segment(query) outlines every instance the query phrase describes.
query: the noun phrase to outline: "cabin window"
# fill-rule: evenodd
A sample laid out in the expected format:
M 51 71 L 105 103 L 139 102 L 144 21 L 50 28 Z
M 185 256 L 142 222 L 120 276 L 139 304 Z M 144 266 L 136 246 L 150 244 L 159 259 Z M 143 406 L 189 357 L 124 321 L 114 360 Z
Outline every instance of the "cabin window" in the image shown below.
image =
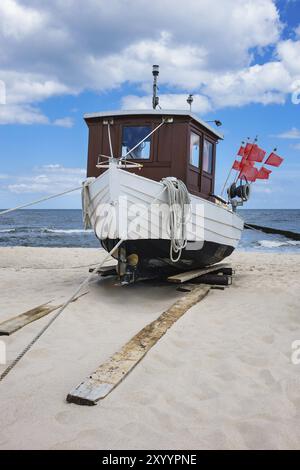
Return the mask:
M 134 147 L 149 134 L 152 130 L 150 126 L 124 126 L 122 130 L 122 156 L 124 156 Z M 151 136 L 150 136 L 127 155 L 127 159 L 150 159 L 150 152 Z
M 200 155 L 200 136 L 192 132 L 191 131 L 190 144 L 190 164 L 196 167 L 199 167 Z
M 208 173 L 212 173 L 213 157 L 213 144 L 209 141 L 205 139 L 204 138 L 203 147 L 203 170 Z

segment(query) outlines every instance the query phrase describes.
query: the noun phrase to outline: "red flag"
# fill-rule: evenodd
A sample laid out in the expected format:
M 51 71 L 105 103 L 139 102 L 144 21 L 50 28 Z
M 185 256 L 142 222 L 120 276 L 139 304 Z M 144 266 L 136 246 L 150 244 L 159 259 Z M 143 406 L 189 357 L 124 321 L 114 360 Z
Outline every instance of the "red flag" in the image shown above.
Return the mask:
M 240 171 L 241 169 L 241 162 L 240 162 L 237 160 L 235 160 L 232 166 L 232 170 L 233 169 L 237 171 Z
M 262 162 L 265 156 L 266 152 L 257 145 L 255 144 L 253 144 L 252 148 L 248 156 L 248 161 L 251 161 Z
M 243 146 L 241 146 L 237 154 L 239 156 L 244 157 L 244 155 L 245 147 Z
M 243 165 L 243 167 L 240 173 L 239 178 L 245 177 L 247 180 L 248 181 L 254 182 L 256 179 L 258 172 L 257 168 L 251 165 Z
M 265 162 L 265 164 L 273 166 L 278 167 L 280 166 L 283 160 L 284 159 L 273 152 L 269 155 L 269 156 Z
M 254 166 L 255 162 L 253 161 L 249 161 L 246 156 L 242 158 L 241 163 L 242 165 L 253 166 Z
M 262 162 L 266 154 L 266 151 L 262 150 L 264 149 L 259 148 L 258 153 L 258 158 L 260 159 L 255 161 Z
M 273 172 L 272 171 L 267 169 L 268 168 L 261 167 L 258 172 L 256 178 L 257 179 L 269 179 L 269 175 Z
M 249 143 L 247 143 L 244 150 L 244 156 L 246 156 L 247 157 L 250 152 L 252 148 L 253 144 Z

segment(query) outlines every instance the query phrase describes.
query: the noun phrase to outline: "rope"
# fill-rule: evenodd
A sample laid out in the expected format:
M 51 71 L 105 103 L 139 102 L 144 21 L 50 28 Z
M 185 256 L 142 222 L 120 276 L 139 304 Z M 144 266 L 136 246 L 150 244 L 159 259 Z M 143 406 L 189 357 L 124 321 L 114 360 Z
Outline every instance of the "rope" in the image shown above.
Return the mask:
M 62 306 L 58 311 L 51 319 L 39 332 L 32 340 L 19 354 L 13 361 L 4 371 L 0 376 L 0 383 L 8 374 L 17 364 L 22 358 L 45 332 L 50 326 L 60 315 L 65 309 L 74 299 L 80 292 L 82 288 L 88 284 L 96 271 L 100 269 L 105 262 L 121 244 L 125 240 L 121 239 L 115 246 L 93 270 L 83 282 L 79 286 L 76 290 L 71 296 Z
M 126 157 L 133 151 L 138 147 L 148 138 L 162 126 L 166 122 L 164 118 L 161 123 L 155 128 L 139 142 L 132 148 L 123 156 L 120 159 L 120 160 L 125 159 L 126 161 Z
M 79 293 L 83 287 L 89 283 L 95 272 L 99 270 L 107 259 L 113 254 L 124 241 L 125 237 L 123 237 L 104 258 L 101 263 L 97 264 L 86 279 L 82 282 L 76 290 L 51 319 L 19 354 L 5 370 L 0 376 L 0 383 L 8 374 L 18 363 L 52 324 Z M 3 215 L 13 211 L 27 207 L 62 195 L 67 194 L 76 190 L 82 189 L 82 185 L 75 188 L 53 195 L 42 198 L 20 206 L 2 211 L 0 215 Z M 87 208 L 88 204 L 89 196 L 88 186 L 90 182 L 88 179 L 84 184 L 83 189 L 82 196 L 84 204 L 84 221 L 87 226 L 90 222 Z M 140 142 L 127 153 L 124 157 L 126 160 L 127 155 L 140 145 L 145 140 L 157 130 L 165 123 L 165 119 Z M 113 158 L 113 153 L 110 130 L 110 125 L 108 122 L 108 134 L 111 158 Z M 160 197 L 166 188 L 165 186 L 157 197 L 152 202 L 152 204 Z
M 18 363 L 23 357 L 32 347 L 50 326 L 60 315 L 65 309 L 80 292 L 82 288 L 88 284 L 92 278 L 95 272 L 97 272 L 107 260 L 119 247 L 124 241 L 126 237 L 123 237 L 112 249 L 104 258 L 91 272 L 87 277 L 79 286 L 76 290 L 71 296 L 62 306 L 58 311 L 44 327 L 40 331 L 32 340 L 19 354 L 13 361 L 4 371 L 0 376 L 0 383 L 8 374 Z M 162 191 L 156 197 L 152 202 L 152 204 L 156 202 L 167 188 L 165 186 Z
M 54 195 L 47 196 L 43 198 L 18 206 L 14 208 L 8 209 L 0 212 L 0 216 L 20 209 L 24 208 L 55 198 L 72 192 L 83 188 L 79 186 L 72 189 L 61 192 Z M 161 123 L 147 135 L 137 144 L 127 152 L 124 156 L 120 158 L 120 160 L 124 159 L 134 150 L 149 137 L 155 132 L 166 122 L 164 118 Z M 108 122 L 108 135 L 110 151 L 111 156 L 108 158 L 114 158 L 113 155 L 112 141 L 111 138 L 110 125 Z
M 221 192 L 220 196 L 222 197 L 228 181 L 229 179 L 233 168 L 231 166 L 231 169 L 229 171 L 223 186 Z
M 95 180 L 95 178 L 91 177 L 93 178 L 87 178 L 83 183 L 81 196 L 82 198 L 82 216 L 84 228 L 86 230 L 92 228 L 91 217 L 90 219 L 89 208 L 90 195 L 89 192 L 89 184 Z
M 47 196 L 43 198 L 27 203 L 23 205 L 18 206 L 14 208 L 8 209 L 1 212 L 0 211 L 0 216 L 17 210 L 45 201 L 64 195 L 75 191 L 83 188 L 81 187 L 83 186 L 79 186 L 72 189 L 67 190 L 63 192 L 55 194 L 56 195 Z
M 172 262 L 177 262 L 180 258 L 183 250 L 187 244 L 187 231 L 186 224 L 190 209 L 190 199 L 188 191 L 184 183 L 176 178 L 169 177 L 162 179 L 162 182 L 167 189 L 168 195 L 168 200 L 170 208 L 170 237 L 171 241 L 170 246 L 170 258 Z M 173 256 L 177 253 L 177 257 Z
M 110 153 L 111 158 L 114 158 L 113 153 L 112 144 L 111 135 L 110 128 L 110 124 L 108 121 L 108 137 L 109 141 Z

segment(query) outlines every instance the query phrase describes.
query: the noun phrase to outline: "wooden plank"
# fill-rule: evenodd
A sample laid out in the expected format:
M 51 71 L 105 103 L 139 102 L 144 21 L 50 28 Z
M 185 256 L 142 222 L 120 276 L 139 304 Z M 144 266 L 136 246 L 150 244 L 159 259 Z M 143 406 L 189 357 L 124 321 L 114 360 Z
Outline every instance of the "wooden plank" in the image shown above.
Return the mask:
M 215 272 L 219 272 L 224 268 L 228 268 L 231 266 L 227 263 L 221 263 L 212 266 L 195 270 L 185 272 L 170 276 L 167 279 L 168 282 L 177 283 L 179 284 L 182 283 L 189 281 L 198 277 L 205 274 Z
M 108 272 L 114 272 L 116 273 L 117 268 L 117 264 L 113 264 L 115 265 L 111 265 L 103 266 L 97 270 L 96 269 L 95 273 L 102 274 L 106 274 Z M 90 267 L 89 270 L 90 273 L 94 271 L 94 268 Z
M 39 319 L 61 307 L 64 304 L 56 305 L 49 305 L 50 301 L 46 303 L 41 305 L 40 305 L 21 314 L 11 318 L 1 323 L 0 324 L 0 336 L 8 336 L 22 328 L 28 324 Z M 85 293 L 79 296 L 75 297 L 72 302 L 76 301 L 80 296 L 87 294 Z
M 207 273 L 209 274 L 202 275 L 191 281 L 191 283 L 198 284 L 220 285 L 226 286 L 230 286 L 232 283 L 232 277 L 227 275 L 224 275 L 220 273 Z
M 101 399 L 107 396 L 127 375 L 142 359 L 146 354 L 179 318 L 183 315 L 194 305 L 205 297 L 210 290 L 210 286 L 197 286 L 190 292 L 177 301 L 154 321 L 147 325 L 107 361 L 100 365 L 97 370 L 93 373 L 68 394 L 67 401 L 81 405 L 94 405 Z
M 190 292 L 195 289 L 195 284 L 189 283 L 185 283 L 182 285 L 178 285 L 180 286 L 176 287 L 176 290 L 180 292 Z
M 178 286 L 176 289 L 177 291 L 182 292 L 189 292 L 195 288 L 195 284 L 184 283 L 179 285 Z M 210 289 L 223 290 L 229 286 L 220 285 L 208 284 L 210 285 Z

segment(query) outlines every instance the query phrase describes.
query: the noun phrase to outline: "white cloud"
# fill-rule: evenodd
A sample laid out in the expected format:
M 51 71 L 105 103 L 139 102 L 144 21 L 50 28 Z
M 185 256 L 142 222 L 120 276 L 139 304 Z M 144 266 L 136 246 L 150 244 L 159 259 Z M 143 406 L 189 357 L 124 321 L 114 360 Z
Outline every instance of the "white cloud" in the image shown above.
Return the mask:
M 54 79 L 47 79 L 41 75 L 35 74 L 11 71 L 5 71 L 1 70 L 1 77 L 6 86 L 6 103 L 11 104 L 18 104 L 32 102 L 39 102 L 53 96 L 56 96 L 67 93 L 75 92 L 75 90 L 71 89 L 64 84 Z
M 54 79 L 49 79 L 37 74 L 19 72 L 8 70 L 4 71 L 0 69 L 0 75 L 5 86 L 5 92 L 6 104 L 0 107 L 0 124 L 11 124 L 15 123 L 20 124 L 50 124 L 50 120 L 37 108 L 36 104 L 50 97 L 61 95 L 67 93 L 76 93 L 76 90 L 70 88 Z M 34 107 L 31 103 L 35 103 Z
M 260 103 L 265 105 L 273 103 L 280 104 L 284 104 L 286 93 L 290 90 L 291 80 L 289 75 L 280 62 L 271 62 L 263 65 L 255 65 L 236 72 L 230 72 L 222 74 L 207 73 L 202 87 L 203 95 L 195 94 L 194 98 L 193 109 L 195 112 L 205 113 L 214 109 L 232 106 L 241 106 L 253 103 Z M 186 102 L 187 94 L 177 93 L 172 94 L 161 95 L 161 106 L 166 109 L 170 107 L 174 109 L 188 109 Z M 151 95 L 142 97 L 134 96 L 128 96 L 123 99 L 122 105 L 123 109 L 143 109 L 148 108 L 151 103 Z
M 294 127 L 289 130 L 278 134 L 273 136 L 274 137 L 280 138 L 283 139 L 300 139 L 300 130 Z
M 74 120 L 70 117 L 65 117 L 63 118 L 59 118 L 55 120 L 54 120 L 53 124 L 56 126 L 69 128 L 73 127 L 74 123 Z
M 272 62 L 261 65 L 255 65 L 241 70 L 237 72 L 230 72 L 223 75 L 216 75 L 211 77 L 211 79 L 204 88 L 204 92 L 212 99 L 216 107 L 233 106 L 240 106 L 252 103 L 257 103 L 268 104 L 273 103 L 282 104 L 285 100 L 285 93 L 289 91 L 290 83 L 290 76 L 279 62 Z
M 42 2 L 35 0 L 26 0 L 27 7 L 21 7 L 24 11 L 11 17 L 8 13 L 5 19 L 6 27 L 15 30 L 17 23 L 22 28 L 22 17 L 31 19 L 34 11 L 38 19 L 30 24 L 29 20 L 20 40 L 8 43 L 11 60 L 22 57 L 22 51 L 31 44 L 30 56 L 34 59 L 30 68 L 40 72 L 42 68 L 59 74 L 60 81 L 82 82 L 83 77 L 94 80 L 92 71 L 79 66 L 119 55 L 121 59 L 126 49 L 134 54 L 139 51 L 143 52 L 145 45 L 157 42 L 163 33 L 172 38 L 170 53 L 178 48 L 183 52 L 193 49 L 206 52 L 208 66 L 219 69 L 248 64 L 251 57 L 249 50 L 255 47 L 265 47 L 276 42 L 279 38 L 281 26 L 275 3 L 271 0 L 223 0 L 212 13 L 211 0 L 188 0 L 184 2 L 173 0 L 133 1 L 111 0 L 108 8 L 106 2 L 99 0 L 86 0 L 84 10 L 77 0 Z M 154 48 L 153 54 L 163 58 L 164 52 L 159 45 Z M 6 1 L 3 8 L 8 10 L 11 3 L 22 3 L 10 0 Z M 139 63 L 144 65 L 151 54 L 148 53 L 146 58 L 140 57 Z M 127 78 L 132 78 L 130 69 L 122 70 Z M 34 41 L 39 33 L 44 40 L 40 42 Z M 105 73 L 113 76 L 113 69 L 108 69 Z M 186 58 L 182 55 L 177 59 L 184 62 Z M 103 77 L 103 72 L 98 78 L 100 84 Z M 16 45 L 21 49 L 16 51 Z M 57 64 L 61 66 L 58 71 Z
M 44 23 L 44 18 L 41 12 L 36 9 L 25 6 L 14 0 L 1 0 L 0 7 L 0 29 L 2 32 L 3 37 L 11 39 L 20 40 L 43 27 Z
M 288 40 L 282 41 L 278 43 L 277 50 L 278 56 L 283 65 L 286 69 L 288 71 L 294 76 L 299 78 L 300 72 L 300 64 L 299 60 L 300 52 L 300 41 L 294 41 L 290 39 Z
M 291 145 L 291 149 L 292 148 L 296 150 L 300 150 L 300 143 L 295 144 Z
M 39 109 L 28 104 L 22 105 L 4 105 L 0 106 L 0 124 L 48 124 L 49 120 Z
M 19 194 L 26 193 L 55 194 L 80 185 L 85 178 L 86 170 L 81 168 L 64 167 L 64 166 L 57 164 L 49 164 L 41 167 L 33 168 L 33 169 L 30 175 L 19 176 L 7 175 L 12 181 L 6 185 L 2 185 L 2 189 L 8 189 L 10 192 Z
M 86 171 L 86 170 L 82 168 L 70 167 L 64 167 L 63 165 L 57 164 L 48 164 L 40 167 L 35 168 L 35 171 L 39 171 L 53 173 L 61 175 L 61 174 L 80 175 L 80 176 L 85 175 Z
M 4 106 L 0 106 L 0 124 L 22 124 L 26 125 L 33 124 L 52 124 L 60 127 L 71 128 L 74 124 L 74 120 L 70 117 L 58 118 L 51 122 L 48 117 L 41 112 L 38 107 L 27 104 L 8 104 Z
M 189 106 L 187 102 L 186 102 L 188 94 L 160 94 L 160 106 L 164 109 L 168 109 L 172 110 L 176 109 L 189 110 Z M 134 95 L 127 95 L 122 100 L 122 108 L 127 110 L 134 109 L 147 109 L 151 108 L 152 100 L 152 95 L 146 95 L 141 97 Z M 210 101 L 206 96 L 198 95 L 194 95 L 193 98 L 192 111 L 202 113 L 204 114 L 210 111 L 212 107 Z
M 77 0 L 42 2 L 35 0 L 3 0 L 0 4 L 0 38 L 2 46 L 0 53 L 0 78 L 7 82 L 8 108 L 0 123 L 15 122 L 41 122 L 51 124 L 50 120 L 37 109 L 36 104 L 50 97 L 68 93 L 75 94 L 85 90 L 103 91 L 117 87 L 126 82 L 134 83 L 144 90 L 151 79 L 150 72 L 153 63 L 161 63 L 160 83 L 168 89 L 162 97 L 167 106 L 186 106 L 182 96 L 193 91 L 196 97 L 193 110 L 203 113 L 224 106 L 241 106 L 250 103 L 283 103 L 291 89 L 291 84 L 299 73 L 299 41 L 280 39 L 282 28 L 275 0 L 222 0 L 212 12 L 211 0 L 151 0 L 126 0 L 110 0 L 108 9 L 107 3 L 101 0 L 85 0 L 84 9 Z M 271 47 L 275 47 L 277 54 L 272 60 L 261 65 L 253 65 L 254 51 L 263 53 Z M 71 119 L 58 117 L 53 120 L 55 125 L 71 126 Z M 130 107 L 137 102 L 136 97 L 124 97 L 123 106 L 127 103 Z M 145 107 L 148 96 L 143 96 L 139 107 Z M 12 105 L 20 106 L 18 115 Z
M 0 105 L 2 105 L 6 104 L 6 88 L 5 84 L 3 80 L 0 80 Z

